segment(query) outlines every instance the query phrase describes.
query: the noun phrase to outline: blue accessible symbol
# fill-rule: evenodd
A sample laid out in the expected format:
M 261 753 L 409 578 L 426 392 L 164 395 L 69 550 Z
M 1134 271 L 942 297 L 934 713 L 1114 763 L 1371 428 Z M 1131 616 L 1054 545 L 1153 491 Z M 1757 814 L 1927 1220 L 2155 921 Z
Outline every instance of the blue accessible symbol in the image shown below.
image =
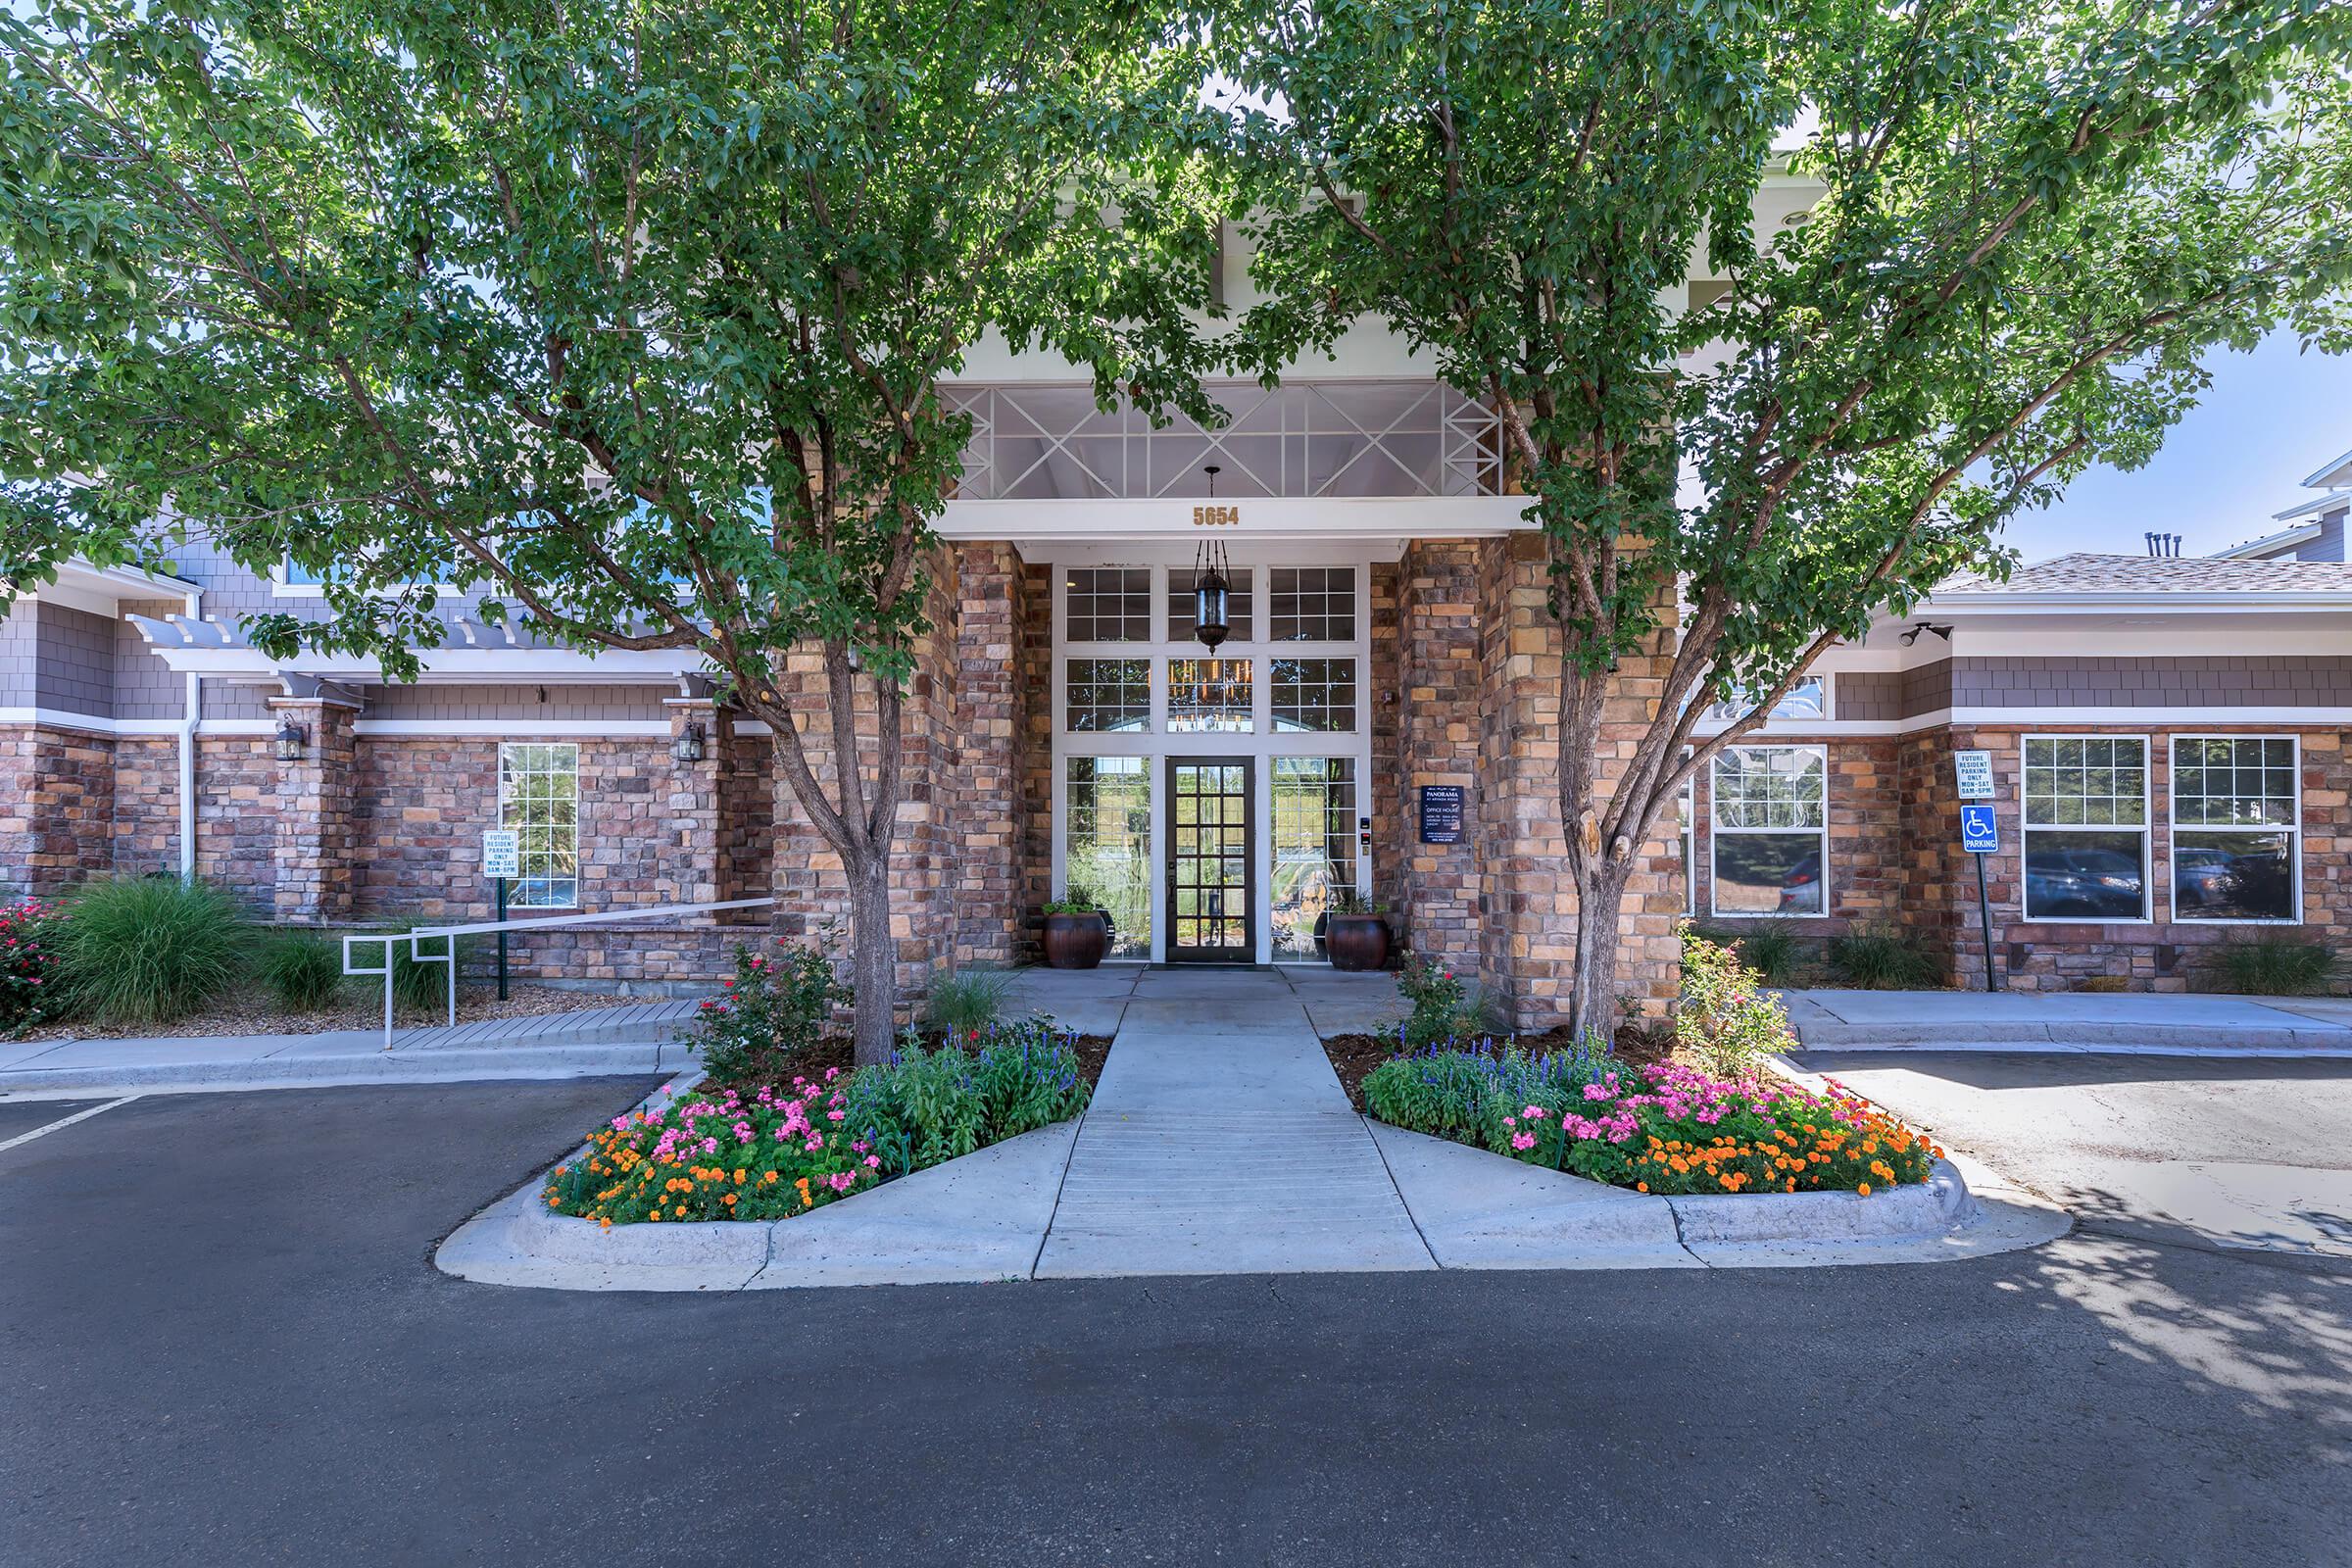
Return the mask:
M 1979 855 L 1992 854 L 1999 850 L 1994 807 L 1989 804 L 1966 804 L 1961 807 L 1962 847 L 1966 852 Z

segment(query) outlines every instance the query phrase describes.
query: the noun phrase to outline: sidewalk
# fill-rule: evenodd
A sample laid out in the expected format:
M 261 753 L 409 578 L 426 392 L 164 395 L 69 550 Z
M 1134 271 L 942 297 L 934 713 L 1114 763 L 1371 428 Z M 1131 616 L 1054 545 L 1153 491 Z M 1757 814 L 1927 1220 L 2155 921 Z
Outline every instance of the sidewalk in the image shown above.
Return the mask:
M 192 1091 L 495 1079 L 562 1078 L 677 1071 L 690 1059 L 677 1034 L 690 1023 L 697 1002 L 677 1000 L 399 1031 L 389 1052 L 377 1030 L 341 1030 L 306 1035 L 220 1036 L 0 1043 L 0 1097 L 89 1095 L 118 1091 Z
M 1804 1051 L 1984 1051 L 2233 1056 L 2352 1057 L 2352 998 L 2259 998 L 2181 994 L 1822 990 L 1783 992 L 1789 1017 Z

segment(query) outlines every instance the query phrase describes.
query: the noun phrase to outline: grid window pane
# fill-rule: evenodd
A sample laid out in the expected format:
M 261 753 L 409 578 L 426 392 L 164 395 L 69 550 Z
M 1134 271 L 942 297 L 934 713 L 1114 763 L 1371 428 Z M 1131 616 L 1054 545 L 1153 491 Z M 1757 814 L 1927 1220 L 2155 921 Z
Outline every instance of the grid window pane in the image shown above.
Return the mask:
M 2134 737 L 2027 737 L 2024 746 L 2024 814 L 2025 914 L 2028 919 L 2139 920 L 2147 913 L 2146 743 Z
M 1314 959 L 1325 956 L 1321 943 L 1325 919 L 1335 900 L 1354 893 L 1357 831 L 1353 760 L 1341 758 L 1275 758 L 1271 763 L 1274 866 L 1271 893 L 1275 956 L 1279 959 Z
M 1151 728 L 1150 661 L 1139 659 L 1076 659 L 1065 662 L 1066 727 L 1073 732 L 1145 732 Z
M 1352 732 L 1356 727 L 1356 661 L 1347 658 L 1322 659 L 1277 659 L 1271 662 L 1273 726 L 1278 731 L 1316 732 Z
M 1820 750 L 1781 747 L 1777 748 L 1733 748 L 1720 755 L 1715 760 L 1714 807 L 1717 826 L 1727 829 L 1822 829 L 1826 824 L 1826 762 Z
M 1139 642 L 1152 640 L 1151 569 L 1142 567 L 1108 567 L 1104 568 L 1071 568 L 1066 578 L 1065 640 L 1071 642 Z
M 524 907 L 569 907 L 578 904 L 579 799 L 577 743 L 509 743 L 500 747 L 499 824 L 518 831 L 518 877 L 509 887 L 509 906 Z
M 1111 956 L 1132 958 L 1148 957 L 1151 944 L 1151 760 L 1144 758 L 1072 758 L 1065 759 L 1064 887 L 1074 896 L 1092 896 L 1111 918 Z
M 2287 921 L 2295 918 L 2300 807 L 2293 741 L 2275 737 L 2177 738 L 2173 743 L 2173 896 L 2175 916 L 2187 920 Z
M 2146 821 L 2146 746 L 2144 740 L 2130 737 L 2028 738 L 2025 744 L 2026 787 L 2026 826 L 2144 826 Z
M 2231 738 L 2175 740 L 2174 744 L 2174 813 L 2177 824 L 2219 827 L 2294 827 L 2298 814 L 2298 795 L 2293 764 L 2293 742 L 2284 739 Z
M 1302 641 L 1353 641 L 1355 637 L 1355 571 L 1353 567 L 1276 567 L 1271 569 L 1268 640 L 1276 642 Z
M 1173 643 L 1193 640 L 1196 628 L 1195 570 L 1188 568 L 1172 568 L 1169 574 L 1168 622 L 1167 639 Z M 1246 566 L 1228 568 L 1228 639 L 1234 642 L 1250 642 L 1254 621 L 1253 586 L 1255 570 Z
M 1252 701 L 1253 671 L 1250 660 L 1218 659 L 1180 659 L 1168 661 L 1168 728 L 1171 733 L 1249 733 L 1253 729 Z

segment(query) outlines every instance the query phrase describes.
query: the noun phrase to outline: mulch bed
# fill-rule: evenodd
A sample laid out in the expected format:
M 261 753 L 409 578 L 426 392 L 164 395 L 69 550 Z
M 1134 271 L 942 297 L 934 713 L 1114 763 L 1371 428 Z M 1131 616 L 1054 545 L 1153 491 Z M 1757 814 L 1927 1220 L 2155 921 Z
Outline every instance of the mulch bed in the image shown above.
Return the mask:
M 798 1076 L 821 1083 L 827 1069 L 839 1069 L 845 1076 L 855 1066 L 853 1042 L 847 1036 L 834 1036 L 800 1051 L 766 1051 L 754 1057 L 755 1069 L 738 1082 L 738 1087 L 764 1085 L 786 1087 Z M 1083 1075 L 1090 1088 L 1098 1083 L 1111 1045 L 1110 1036 L 1081 1035 L 1072 1042 Z
M 1326 1037 L 1322 1045 L 1355 1110 L 1363 1111 L 1362 1082 L 1368 1074 L 1396 1054 L 1397 1046 L 1395 1034 L 1373 1035 L 1350 1033 Z M 1612 1045 L 1615 1056 L 1631 1065 L 1647 1065 L 1674 1057 L 1672 1032 L 1652 1026 L 1629 1025 L 1619 1030 Z M 1512 1042 L 1538 1055 L 1572 1050 L 1577 1042 L 1563 1026 L 1538 1034 L 1520 1034 Z

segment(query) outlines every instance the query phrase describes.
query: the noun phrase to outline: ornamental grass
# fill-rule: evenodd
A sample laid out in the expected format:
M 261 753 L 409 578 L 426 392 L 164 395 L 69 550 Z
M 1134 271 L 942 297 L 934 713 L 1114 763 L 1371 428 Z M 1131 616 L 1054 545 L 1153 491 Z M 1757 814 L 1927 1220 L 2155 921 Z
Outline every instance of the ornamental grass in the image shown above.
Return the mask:
M 1760 1070 L 1721 1079 L 1673 1062 L 1638 1067 L 1579 1055 L 1566 1071 L 1500 1054 L 1439 1052 L 1393 1058 L 1365 1078 L 1365 1105 L 1383 1121 L 1635 1191 L 1670 1196 L 1847 1191 L 1863 1195 L 1926 1181 L 1942 1150 L 1834 1080 L 1822 1094 Z

